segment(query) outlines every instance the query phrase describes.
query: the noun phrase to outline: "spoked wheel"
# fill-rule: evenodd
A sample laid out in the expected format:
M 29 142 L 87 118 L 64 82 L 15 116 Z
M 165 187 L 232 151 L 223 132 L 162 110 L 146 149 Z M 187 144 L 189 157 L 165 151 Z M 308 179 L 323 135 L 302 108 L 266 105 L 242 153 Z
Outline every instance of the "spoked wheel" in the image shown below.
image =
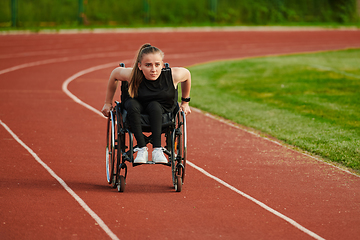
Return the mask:
M 180 143 L 178 148 L 180 149 L 178 155 L 182 156 L 181 157 L 181 160 L 179 156 L 179 162 L 181 166 L 181 173 L 182 183 L 184 183 L 185 175 L 186 164 L 187 154 L 187 138 L 186 121 L 186 117 L 184 112 L 181 112 L 180 116 L 181 120 L 180 126 L 179 127 L 182 134 L 180 135 L 182 136 L 179 140 Z
M 124 192 L 126 183 L 127 169 L 127 167 L 124 161 L 123 156 L 123 150 L 125 147 L 124 142 L 125 144 L 125 133 L 121 130 L 123 129 L 121 116 L 119 111 L 121 111 L 117 102 L 116 111 L 116 117 L 117 121 L 116 125 L 118 130 L 117 143 L 117 152 L 116 156 L 117 160 L 116 169 L 116 185 L 118 192 Z
M 182 188 L 182 184 L 184 183 L 185 174 L 186 158 L 186 148 L 187 144 L 186 133 L 186 120 L 185 115 L 182 111 L 177 114 L 176 119 L 176 127 L 174 133 L 174 138 L 173 136 L 174 141 L 172 155 L 172 174 L 173 182 L 176 192 L 180 192 Z
M 115 159 L 116 153 L 116 126 L 114 117 L 114 113 L 111 111 L 109 115 L 107 127 L 107 135 L 106 156 L 106 171 L 107 183 L 112 184 L 112 188 L 116 186 L 116 174 L 115 165 L 116 157 Z

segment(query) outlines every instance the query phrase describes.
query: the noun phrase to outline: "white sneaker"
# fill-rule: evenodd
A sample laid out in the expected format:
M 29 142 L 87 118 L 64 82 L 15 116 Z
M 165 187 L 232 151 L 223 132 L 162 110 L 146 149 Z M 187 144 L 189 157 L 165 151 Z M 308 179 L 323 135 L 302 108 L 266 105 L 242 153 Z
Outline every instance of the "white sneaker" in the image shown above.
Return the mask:
M 153 152 L 152 153 L 152 161 L 156 163 L 168 163 L 168 161 L 163 152 L 163 149 L 161 148 L 154 148 Z
M 148 159 L 148 149 L 147 147 L 144 147 L 140 148 L 136 148 L 135 147 L 134 152 L 137 152 L 137 155 L 134 161 L 134 163 L 147 163 Z

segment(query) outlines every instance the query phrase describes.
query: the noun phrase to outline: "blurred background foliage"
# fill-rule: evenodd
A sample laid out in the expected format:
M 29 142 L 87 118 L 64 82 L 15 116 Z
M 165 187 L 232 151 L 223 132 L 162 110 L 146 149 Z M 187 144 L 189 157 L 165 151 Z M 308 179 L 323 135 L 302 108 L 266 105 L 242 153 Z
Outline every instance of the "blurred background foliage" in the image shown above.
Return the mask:
M 52 27 L 56 26 L 67 27 L 77 27 L 82 25 L 93 26 L 116 26 L 120 27 L 149 26 L 193 26 L 216 25 L 262 25 L 315 23 L 320 24 L 359 24 L 359 0 L 237 0 L 133 0 L 129 1 L 113 0 L 0 0 L 0 27 Z

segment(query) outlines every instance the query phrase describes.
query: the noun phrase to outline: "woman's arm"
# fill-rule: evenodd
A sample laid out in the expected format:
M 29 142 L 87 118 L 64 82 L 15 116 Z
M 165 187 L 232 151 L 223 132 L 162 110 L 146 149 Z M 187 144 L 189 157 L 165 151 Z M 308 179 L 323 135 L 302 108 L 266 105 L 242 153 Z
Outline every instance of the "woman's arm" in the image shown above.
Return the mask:
M 108 82 L 107 90 L 106 94 L 105 103 L 103 107 L 101 112 L 102 112 L 104 116 L 108 117 L 110 111 L 112 107 L 112 103 L 119 81 L 129 81 L 132 69 L 133 68 L 128 68 L 118 67 L 114 69 L 110 75 Z
M 181 83 L 182 97 L 183 98 L 190 98 L 191 82 L 191 74 L 189 70 L 185 68 L 179 67 L 174 67 L 173 69 L 172 67 L 172 72 L 174 84 L 176 87 L 178 83 Z M 191 110 L 189 106 L 189 102 L 182 101 L 180 107 L 180 108 L 186 115 L 191 113 Z

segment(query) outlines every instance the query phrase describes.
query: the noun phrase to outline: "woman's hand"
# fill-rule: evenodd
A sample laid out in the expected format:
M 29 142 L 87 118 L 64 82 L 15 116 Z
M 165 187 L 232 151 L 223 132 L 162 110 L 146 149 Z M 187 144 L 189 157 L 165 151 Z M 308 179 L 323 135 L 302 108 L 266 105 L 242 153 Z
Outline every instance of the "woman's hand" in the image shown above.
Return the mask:
M 104 116 L 107 117 L 108 117 L 110 112 L 112 109 L 112 104 L 106 103 L 105 103 L 101 111 Z
M 186 115 L 190 114 L 191 112 L 191 110 L 188 102 L 182 102 L 180 106 L 180 110 L 182 110 L 185 114 Z

